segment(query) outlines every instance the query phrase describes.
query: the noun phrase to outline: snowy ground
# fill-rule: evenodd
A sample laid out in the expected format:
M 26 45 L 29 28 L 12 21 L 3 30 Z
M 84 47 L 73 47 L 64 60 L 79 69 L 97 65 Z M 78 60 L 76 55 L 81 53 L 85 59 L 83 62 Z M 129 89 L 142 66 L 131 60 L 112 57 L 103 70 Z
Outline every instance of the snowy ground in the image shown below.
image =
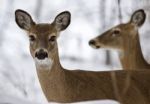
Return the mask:
M 4 94 L 0 94 L 0 104 L 58 104 L 60 103 L 49 102 L 51 103 L 44 102 L 46 103 L 41 103 L 28 101 L 24 99 L 19 98 L 9 95 Z M 70 103 L 73 104 L 119 104 L 117 102 L 113 101 L 106 100 L 104 101 L 91 101 L 76 103 Z

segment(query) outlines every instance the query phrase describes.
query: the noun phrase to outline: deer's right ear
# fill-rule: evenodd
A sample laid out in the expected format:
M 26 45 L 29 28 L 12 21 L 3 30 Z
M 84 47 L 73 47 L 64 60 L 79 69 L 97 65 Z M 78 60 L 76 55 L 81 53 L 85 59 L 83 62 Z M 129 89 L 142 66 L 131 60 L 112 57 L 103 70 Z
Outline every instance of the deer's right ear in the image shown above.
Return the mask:
M 142 9 L 135 11 L 132 16 L 130 22 L 133 23 L 139 27 L 142 26 L 145 21 L 146 15 L 143 9 Z
M 31 27 L 31 26 L 35 25 L 35 23 L 32 19 L 30 15 L 25 11 L 19 9 L 15 11 L 15 18 L 16 22 L 20 28 L 21 28 L 28 31 Z

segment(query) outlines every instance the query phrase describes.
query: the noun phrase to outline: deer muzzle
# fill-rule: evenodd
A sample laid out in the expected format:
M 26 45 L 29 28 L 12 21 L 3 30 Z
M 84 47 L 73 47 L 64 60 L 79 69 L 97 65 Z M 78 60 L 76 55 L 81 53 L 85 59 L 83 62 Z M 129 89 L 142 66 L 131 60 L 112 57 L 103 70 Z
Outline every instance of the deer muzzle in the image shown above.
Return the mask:
M 100 48 L 100 45 L 97 44 L 95 40 L 90 40 L 89 43 L 90 46 L 96 49 Z
M 44 49 L 41 49 L 35 53 L 35 57 L 40 60 L 45 60 L 43 59 L 48 58 L 48 54 L 45 50 L 44 52 Z

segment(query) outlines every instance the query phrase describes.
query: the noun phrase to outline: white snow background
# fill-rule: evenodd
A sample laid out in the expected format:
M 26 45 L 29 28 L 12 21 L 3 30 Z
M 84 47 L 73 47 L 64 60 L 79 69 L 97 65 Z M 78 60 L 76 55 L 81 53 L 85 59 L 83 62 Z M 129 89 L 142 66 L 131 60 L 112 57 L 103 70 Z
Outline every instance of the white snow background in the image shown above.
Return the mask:
M 106 57 L 106 50 L 103 49 L 97 50 L 92 49 L 88 44 L 89 40 L 115 25 L 119 23 L 118 16 L 118 9 L 117 0 L 4 0 L 0 0 L 0 104 L 46 104 L 47 102 L 41 90 L 37 77 L 34 63 L 31 56 L 29 52 L 29 43 L 28 38 L 24 31 L 22 30 L 16 25 L 14 17 L 14 13 L 16 9 L 21 9 L 25 10 L 30 13 L 35 22 L 52 22 L 56 15 L 62 11 L 67 10 L 71 12 L 72 16 L 71 24 L 65 31 L 61 33 L 58 40 L 58 44 L 61 63 L 65 68 L 72 69 L 78 69 L 98 71 L 107 70 L 122 69 L 119 61 L 117 52 L 113 50 L 110 51 L 111 55 L 111 65 L 105 65 Z M 141 44 L 144 56 L 147 61 L 150 59 L 148 54 L 150 50 L 149 41 L 150 37 L 148 33 L 149 31 L 147 27 L 149 27 L 149 8 L 150 4 L 148 0 L 121 0 L 121 5 L 123 18 L 123 22 L 127 22 L 132 13 L 139 8 L 145 9 L 148 15 L 146 22 L 139 32 L 140 32 Z M 117 102 L 106 100 L 101 101 L 81 102 L 75 104 L 117 104 Z M 105 1 L 105 18 L 100 18 L 102 11 L 100 9 L 102 5 L 101 2 Z M 102 27 L 104 22 L 105 19 L 106 27 L 104 28 Z M 50 104 L 54 104 L 51 101 Z M 38 17 L 35 16 L 38 15 Z

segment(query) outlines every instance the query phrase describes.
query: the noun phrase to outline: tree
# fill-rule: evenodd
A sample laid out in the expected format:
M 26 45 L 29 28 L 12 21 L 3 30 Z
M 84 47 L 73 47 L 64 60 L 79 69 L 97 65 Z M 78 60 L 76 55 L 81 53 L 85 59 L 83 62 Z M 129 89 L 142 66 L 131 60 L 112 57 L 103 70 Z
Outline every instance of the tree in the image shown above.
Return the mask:
M 100 14 L 99 12 L 100 16 L 100 23 L 101 25 L 100 30 L 104 30 L 106 27 L 106 20 L 107 22 L 106 17 L 106 1 L 108 0 L 100 0 L 99 4 L 100 2 Z M 108 50 L 106 50 L 106 62 L 105 60 L 106 65 L 111 65 L 112 64 L 111 61 L 111 52 Z

